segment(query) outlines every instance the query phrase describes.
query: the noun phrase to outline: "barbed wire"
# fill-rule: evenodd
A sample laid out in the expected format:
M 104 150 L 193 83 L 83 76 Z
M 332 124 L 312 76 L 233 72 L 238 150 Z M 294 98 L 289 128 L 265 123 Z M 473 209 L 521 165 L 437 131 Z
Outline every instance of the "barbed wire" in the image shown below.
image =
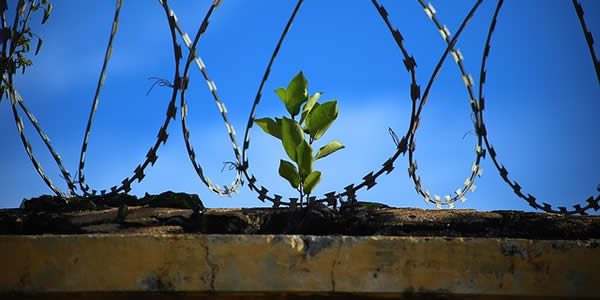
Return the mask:
M 473 89 L 475 82 L 463 64 L 464 56 L 456 46 L 461 34 L 483 1 L 478 0 L 465 17 L 454 35 L 440 22 L 434 6 L 421 0 L 417 0 L 446 43 L 446 47 L 428 81 L 423 94 L 416 75 L 416 61 L 404 45 L 404 38 L 399 30 L 392 25 L 386 8 L 376 0 L 370 0 L 390 32 L 403 57 L 403 63 L 410 76 L 411 115 L 406 133 L 400 139 L 390 127 L 390 133 L 396 146 L 395 152 L 375 171 L 367 173 L 358 184 L 350 184 L 337 191 L 329 192 L 320 197 L 311 196 L 308 203 L 322 203 L 332 207 L 357 202 L 356 194 L 360 190 L 373 188 L 381 175 L 391 173 L 395 168 L 394 164 L 400 155 L 408 154 L 408 172 L 417 192 L 428 203 L 433 203 L 439 208 L 444 206 L 453 208 L 455 201 L 464 200 L 467 192 L 475 190 L 475 179 L 482 175 L 481 161 L 488 152 L 501 177 L 513 190 L 517 196 L 525 200 L 534 208 L 548 212 L 566 214 L 585 214 L 590 210 L 599 210 L 600 195 L 586 199 L 587 205 L 575 204 L 571 210 L 564 207 L 553 208 L 549 203 L 539 204 L 534 196 L 524 194 L 519 184 L 508 177 L 508 170 L 498 161 L 495 149 L 491 146 L 483 117 L 485 103 L 483 94 L 486 80 L 486 65 L 498 16 L 504 1 L 499 0 L 490 24 L 483 53 L 479 79 L 479 89 L 477 98 Z M 157 79 L 156 84 L 172 88 L 172 94 L 166 112 L 166 116 L 153 145 L 148 152 L 144 161 L 135 168 L 133 176 L 125 178 L 119 185 L 100 191 L 101 195 L 129 192 L 133 183 L 142 181 L 147 167 L 157 161 L 159 148 L 167 142 L 170 121 L 176 118 L 176 99 L 179 91 L 182 128 L 188 156 L 200 180 L 213 192 L 223 196 L 237 192 L 246 179 L 249 189 L 257 193 L 259 201 L 271 201 L 274 207 L 286 206 L 295 207 L 299 204 L 297 198 L 284 199 L 281 195 L 270 192 L 268 188 L 259 184 L 256 176 L 250 173 L 248 154 L 251 130 L 254 123 L 256 110 L 262 97 L 262 92 L 281 47 L 304 1 L 298 0 L 280 36 L 267 65 L 252 105 L 245 130 L 242 151 L 238 145 L 234 128 L 229 120 L 224 102 L 219 98 L 214 81 L 210 79 L 206 67 L 197 50 L 198 42 L 209 26 L 211 15 L 222 2 L 218 0 L 213 1 L 192 41 L 179 24 L 176 14 L 168 5 L 167 0 L 159 0 L 168 20 L 174 52 L 175 65 L 172 83 L 164 79 Z M 419 127 L 422 110 L 427 102 L 431 88 L 449 54 L 453 57 L 468 93 L 477 137 L 474 162 L 463 186 L 454 192 L 454 196 L 447 195 L 443 198 L 432 194 L 422 186 L 422 178 L 417 174 L 418 166 L 414 157 L 416 149 L 416 133 Z M 192 63 L 196 64 L 206 82 L 223 120 L 234 152 L 235 161 L 227 162 L 235 172 L 235 178 L 229 187 L 216 185 L 207 177 L 196 159 L 197 154 L 191 144 L 189 128 L 187 124 L 188 108 L 186 93 L 190 83 L 189 74 Z M 34 154 L 23 128 L 23 122 L 16 105 L 21 107 L 50 152 L 59 168 L 72 196 L 78 196 L 75 183 L 79 184 L 83 196 L 97 195 L 98 191 L 86 184 L 84 172 L 85 158 L 94 117 L 99 104 L 100 94 L 106 78 L 107 68 L 112 52 L 113 41 L 118 30 L 120 12 L 123 0 L 117 0 L 112 26 L 81 149 L 77 183 L 73 180 L 33 114 L 27 109 L 22 98 L 12 83 L 12 74 L 2 74 L 2 80 L 8 82 L 8 95 L 19 134 L 29 157 L 39 175 L 54 193 L 62 197 L 68 197 L 45 174 Z M 598 79 L 600 84 L 600 64 L 596 55 L 592 35 L 586 25 L 583 8 L 577 0 L 572 0 L 589 49 Z M 182 75 L 180 77 L 180 61 L 183 57 L 181 46 L 177 42 L 178 35 L 189 52 Z M 3 14 L 2 21 L 4 27 L 6 22 Z
M 504 2 L 503 0 L 499 0 L 490 25 L 487 36 L 482 59 L 479 82 L 479 91 L 480 109 L 478 113 L 478 117 L 480 121 L 480 125 L 477 129 L 478 134 L 482 135 L 492 161 L 504 181 L 512 188 L 514 193 L 520 198 L 528 202 L 531 207 L 551 213 L 572 214 L 578 214 L 585 215 L 590 210 L 597 211 L 600 207 L 599 203 L 600 199 L 600 193 L 595 196 L 591 196 L 585 200 L 587 204 L 575 204 L 571 210 L 565 207 L 560 206 L 556 210 L 552 205 L 545 202 L 539 204 L 536 198 L 530 194 L 525 195 L 520 185 L 509 177 L 509 171 L 499 162 L 495 148 L 491 145 L 484 122 L 483 113 L 485 107 L 484 102 L 484 90 L 486 79 L 486 65 L 489 55 L 491 47 L 491 41 L 497 25 L 497 18 Z M 596 73 L 600 84 L 600 70 L 598 61 L 595 54 L 591 32 L 587 30 L 587 26 L 583 17 L 583 8 L 577 0 L 572 1 L 576 11 L 586 38 L 587 43 L 593 60 Z
M 260 84 L 251 110 L 244 137 L 244 143 L 242 153 L 242 170 L 247 179 L 249 188 L 258 194 L 258 199 L 264 202 L 266 200 L 271 201 L 274 207 L 278 207 L 281 205 L 287 205 L 293 207 L 297 206 L 298 198 L 288 198 L 288 201 L 282 200 L 282 196 L 278 194 L 269 194 L 269 190 L 267 187 L 258 185 L 256 176 L 249 173 L 249 164 L 247 153 L 250 143 L 250 132 L 254 122 L 256 109 L 261 99 L 262 91 L 270 73 L 270 70 L 275 60 L 283 42 L 303 2 L 299 0 L 292 13 L 281 35 L 264 73 L 263 78 Z M 336 208 L 337 204 L 352 203 L 356 202 L 356 192 L 364 188 L 370 189 L 377 184 L 376 179 L 382 175 L 391 173 L 394 168 L 394 162 L 400 155 L 405 153 L 407 149 L 407 139 L 405 135 L 397 145 L 396 152 L 388 159 L 384 162 L 379 170 L 370 172 L 364 176 L 359 184 L 351 184 L 344 187 L 342 192 L 336 192 L 334 191 L 326 193 L 320 198 L 313 196 L 309 198 L 308 203 L 323 203 Z M 388 14 L 384 7 L 376 1 L 372 0 L 373 4 L 388 27 L 398 45 L 403 53 L 405 66 L 411 75 L 411 96 L 414 102 L 420 97 L 420 90 L 416 82 L 415 70 L 416 64 L 414 57 L 408 54 L 403 44 L 403 39 L 401 34 L 398 30 L 393 28 L 388 18 Z M 411 125 L 415 121 L 411 119 Z
M 447 47 L 430 77 L 414 117 L 416 121 L 411 131 L 409 142 L 409 176 L 413 181 L 416 191 L 424 198 L 426 202 L 435 204 L 438 209 L 446 205 L 450 208 L 454 208 L 454 202 L 460 200 L 464 202 L 466 200 L 465 195 L 468 191 L 474 191 L 475 187 L 474 183 L 476 178 L 482 175 L 482 170 L 480 166 L 481 159 L 485 156 L 485 152 L 482 148 L 482 138 L 480 134 L 477 134 L 477 143 L 475 149 L 475 160 L 471 167 L 471 175 L 465 179 L 464 186 L 456 190 L 454 196 L 446 195 L 443 200 L 437 195 L 431 196 L 430 192 L 422 187 L 422 183 L 421 177 L 417 175 L 417 163 L 414 158 L 414 153 L 416 149 L 416 131 L 419 125 L 420 116 L 425 105 L 434 82 L 438 75 L 448 54 L 451 53 L 459 69 L 462 78 L 470 98 L 470 105 L 474 114 L 477 114 L 477 108 L 480 104 L 475 99 L 474 93 L 472 89 L 473 83 L 472 76 L 464 69 L 462 52 L 454 47 L 460 35 L 482 2 L 481 0 L 477 1 L 464 19 L 454 37 L 450 40 L 451 33 L 447 27 L 438 20 L 435 8 L 430 3 L 426 4 L 421 0 L 417 0 L 423 8 L 427 16 L 431 19 L 438 30 L 442 38 L 446 42 Z M 474 126 L 477 127 L 480 121 L 476 118 Z
M 145 169 L 150 165 L 154 165 L 158 158 L 157 153 L 161 146 L 167 142 L 168 136 L 167 131 L 171 120 L 175 120 L 177 109 L 175 103 L 176 97 L 181 84 L 181 79 L 179 69 L 182 56 L 181 48 L 177 41 L 175 25 L 175 17 L 168 5 L 167 0 L 159 0 L 160 3 L 164 10 L 167 17 L 171 35 L 174 52 L 175 64 L 174 77 L 172 87 L 172 94 L 168 106 L 163 124 L 159 130 L 158 134 L 153 146 L 149 149 L 143 162 L 136 167 L 133 172 L 133 176 L 123 179 L 120 185 L 116 185 L 110 188 L 110 192 L 105 189 L 100 191 L 100 195 L 108 195 L 123 192 L 128 193 L 131 189 L 131 184 L 136 181 L 141 182 L 145 177 Z M 85 162 L 85 158 L 94 117 L 99 104 L 99 97 L 106 78 L 106 73 L 108 65 L 112 52 L 112 44 L 118 30 L 119 20 L 119 16 L 123 0 L 117 0 L 115 10 L 112 26 L 100 75 L 87 124 L 80 154 L 79 169 L 79 184 L 82 192 L 87 196 L 92 196 L 97 194 L 97 189 L 90 190 L 89 185 L 85 184 L 85 176 L 84 172 Z
M 596 54 L 594 46 L 594 41 L 592 33 L 588 29 L 584 16 L 584 11 L 582 5 L 576 0 L 572 0 L 572 3 L 575 9 L 577 15 L 580 22 L 581 27 L 585 37 L 595 70 L 597 78 L 600 83 L 600 62 Z
M 52 146 L 48 137 L 43 131 L 36 118 L 25 105 L 23 100 L 19 92 L 14 87 L 13 81 L 15 72 L 9 70 L 9 60 L 13 55 L 17 44 L 14 40 L 24 35 L 25 31 L 28 30 L 28 23 L 31 19 L 34 6 L 39 4 L 34 1 L 30 3 L 21 2 L 22 8 L 28 6 L 28 11 L 23 20 L 19 21 L 20 13 L 17 8 L 15 15 L 12 29 L 10 33 L 5 30 L 9 30 L 6 14 L 7 7 L 4 7 L 0 15 L 3 34 L 2 49 L 2 57 L 4 63 L 1 76 L 2 83 L 0 86 L 0 102 L 6 92 L 7 92 L 16 126 L 21 140 L 26 152 L 36 171 L 49 188 L 57 195 L 65 198 L 68 196 L 61 191 L 45 173 L 41 165 L 33 152 L 32 147 L 25 133 L 22 118 L 17 109 L 17 104 L 20 106 L 49 151 L 67 183 L 71 195 L 75 194 L 74 190 L 75 188 L 69 173 L 64 166 L 61 158 Z M 41 39 L 39 39 L 36 54 L 41 46 Z M 49 12 L 46 12 L 42 23 L 48 18 Z M 7 49 L 9 38 L 11 41 L 10 49 Z M 21 25 L 21 30 L 18 32 L 18 25 Z M 25 70 L 23 65 L 23 72 Z
M 10 98 L 12 110 L 20 137 L 24 146 L 26 152 L 33 164 L 35 169 L 43 180 L 56 195 L 67 198 L 67 194 L 60 190 L 45 173 L 39 162 L 34 154 L 30 143 L 26 136 L 22 119 L 18 112 L 16 105 L 19 105 L 38 134 L 51 154 L 61 173 L 63 178 L 66 182 L 71 196 L 76 195 L 76 187 L 71 178 L 71 174 L 67 171 L 62 162 L 62 158 L 60 156 L 51 144 L 49 137 L 44 133 L 38 121 L 26 106 L 21 96 L 16 89 L 12 89 Z
M 219 5 L 221 1 L 214 1 L 204 18 L 197 32 L 193 42 L 191 42 L 189 36 L 182 29 L 175 16 L 175 26 L 184 43 L 189 50 L 188 57 L 184 70 L 180 98 L 182 130 L 188 155 L 196 172 L 202 181 L 210 190 L 219 195 L 224 196 L 229 196 L 233 193 L 238 191 L 239 186 L 243 181 L 240 169 L 235 167 L 235 180 L 231 183 L 231 187 L 225 186 L 222 187 L 212 182 L 209 178 L 205 176 L 202 168 L 196 159 L 196 153 L 191 145 L 189 128 L 187 124 L 188 106 L 186 102 L 186 93 L 189 83 L 189 79 L 188 75 L 191 64 L 195 62 L 204 78 L 221 115 L 229 136 L 236 160 L 236 165 L 240 166 L 241 157 L 234 128 L 227 115 L 227 110 L 225 104 L 220 100 L 215 83 L 210 78 L 203 62 L 201 58 L 197 56 L 197 45 L 201 36 L 208 27 L 209 20 L 213 12 Z

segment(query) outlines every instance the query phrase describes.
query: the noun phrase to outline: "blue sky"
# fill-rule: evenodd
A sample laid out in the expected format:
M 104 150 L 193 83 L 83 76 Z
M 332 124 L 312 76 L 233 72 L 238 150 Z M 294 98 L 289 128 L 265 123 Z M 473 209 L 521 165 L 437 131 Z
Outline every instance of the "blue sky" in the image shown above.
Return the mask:
M 544 202 L 570 206 L 596 194 L 600 178 L 599 136 L 600 90 L 578 20 L 570 0 L 506 1 L 499 18 L 488 66 L 485 117 L 490 138 L 505 166 L 525 190 Z M 340 139 L 347 148 L 317 163 L 314 168 L 324 171 L 318 194 L 340 189 L 379 167 L 395 150 L 386 128 L 391 127 L 399 134 L 406 132 L 410 111 L 410 82 L 400 52 L 370 1 L 326 1 L 306 0 L 273 67 L 256 116 L 282 116 L 286 109 L 272 91 L 286 84 L 301 69 L 309 79 L 309 92 L 324 91 L 323 100 L 339 99 L 340 116 L 322 140 Z M 149 77 L 172 78 L 174 62 L 166 18 L 158 1 L 124 1 L 120 25 L 87 152 L 86 182 L 96 189 L 109 188 L 132 174 L 154 141 L 170 97 L 170 89 L 156 88 L 148 97 Z M 16 85 L 73 175 L 76 171 L 82 139 L 113 16 L 114 1 L 57 0 L 51 17 L 44 27 L 36 24 L 34 30 L 44 38 L 43 48 L 26 74 L 16 78 Z M 199 42 L 199 51 L 229 113 L 240 143 L 254 96 L 266 64 L 296 1 L 226 1 L 216 10 L 205 36 Z M 457 189 L 469 174 L 477 137 L 464 134 L 472 128 L 468 95 L 452 58 L 447 59 L 425 107 L 417 137 L 417 160 L 424 185 L 434 194 L 445 195 Z M 208 207 L 247 207 L 263 205 L 246 186 L 234 198 L 221 198 L 210 193 L 197 177 L 186 154 L 179 119 L 169 128 L 169 142 L 160 149 L 158 163 L 147 171 L 145 180 L 133 186 L 132 194 L 157 193 L 168 190 L 197 193 Z M 190 135 L 200 163 L 214 183 L 229 184 L 235 174 L 221 170 L 222 162 L 234 160 L 226 130 L 199 70 L 193 69 L 188 94 Z M 15 207 L 25 198 L 51 193 L 34 170 L 20 142 L 7 100 L 0 102 L 0 207 Z M 416 1 L 383 1 L 395 26 L 403 33 L 408 51 L 416 58 L 418 82 L 424 86 L 445 46 L 436 29 Z M 506 209 L 531 210 L 501 179 L 489 158 L 482 162 L 483 176 L 476 181 L 477 188 L 460 207 L 483 210 Z M 277 174 L 278 160 L 286 156 L 279 143 L 254 127 L 249 155 L 251 169 L 263 186 L 288 197 L 296 194 Z M 384 202 L 393 206 L 431 208 L 417 195 L 407 174 L 407 157 L 400 157 L 392 174 L 381 177 L 376 188 L 358 194 L 359 200 Z M 466 69 L 477 78 L 486 31 L 496 3 L 485 0 L 457 44 L 464 55 Z M 212 1 L 170 1 L 185 31 L 193 36 Z M 432 1 L 442 22 L 454 33 L 474 1 Z M 35 151 L 50 177 L 66 190 L 48 153 L 28 123 L 26 127 Z M 600 39 L 600 1 L 582 1 L 589 29 Z

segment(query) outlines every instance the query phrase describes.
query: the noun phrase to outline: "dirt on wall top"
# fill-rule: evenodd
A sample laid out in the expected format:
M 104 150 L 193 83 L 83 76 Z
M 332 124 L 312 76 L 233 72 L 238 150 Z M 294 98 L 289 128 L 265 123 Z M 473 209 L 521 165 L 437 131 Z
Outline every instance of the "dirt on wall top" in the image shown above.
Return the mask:
M 231 209 L 204 209 L 197 195 L 181 193 L 166 192 L 159 195 L 147 195 L 142 198 L 123 194 L 109 197 L 73 198 L 68 201 L 54 196 L 44 196 L 24 201 L 20 209 L 0 209 L 0 234 L 49 234 L 126 233 L 190 233 L 213 234 L 296 234 L 319 235 L 355 235 L 423 236 L 520 238 L 537 239 L 600 239 L 600 216 L 566 216 L 554 214 L 513 211 L 501 211 L 481 212 L 469 209 L 429 210 L 410 208 L 396 208 L 370 203 L 358 203 L 334 209 L 318 205 L 299 208 L 253 208 Z M 127 213 L 117 213 L 122 202 L 128 203 Z

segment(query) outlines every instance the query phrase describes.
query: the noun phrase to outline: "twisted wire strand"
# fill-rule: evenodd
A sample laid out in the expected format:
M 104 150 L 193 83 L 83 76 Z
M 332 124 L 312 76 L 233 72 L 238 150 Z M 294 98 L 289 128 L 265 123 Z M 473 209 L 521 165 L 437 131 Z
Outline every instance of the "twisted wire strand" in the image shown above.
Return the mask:
M 182 55 L 181 49 L 176 39 L 176 30 L 174 24 L 174 16 L 168 5 L 167 0 L 159 0 L 164 10 L 168 20 L 172 40 L 175 62 L 174 79 L 172 89 L 172 95 L 167 108 L 165 120 L 158 133 L 155 143 L 149 150 L 144 161 L 135 168 L 133 176 L 123 179 L 120 185 L 111 187 L 110 191 L 104 190 L 99 191 L 101 195 L 123 192 L 128 193 L 131 189 L 131 185 L 136 180 L 140 183 L 145 177 L 144 171 L 149 164 L 154 165 L 158 158 L 157 153 L 161 145 L 166 143 L 168 136 L 167 132 L 171 119 L 175 120 L 177 109 L 175 103 L 177 94 L 181 84 L 179 68 Z M 89 193 L 90 187 L 85 182 L 84 168 L 85 162 L 85 156 L 92 124 L 99 102 L 99 96 L 105 80 L 107 67 L 112 53 L 112 44 L 118 29 L 119 19 L 119 15 L 122 5 L 122 0 L 117 0 L 112 27 L 100 75 L 87 124 L 84 138 L 81 150 L 79 168 L 79 184 L 84 195 L 88 196 L 97 194 L 97 190 L 92 189 Z
M 592 33 L 588 28 L 584 16 L 584 10 L 581 4 L 576 0 L 571 0 L 574 7 L 587 43 L 588 47 L 594 66 L 598 81 L 600 82 L 600 62 L 596 54 L 594 46 L 594 41 Z
M 502 163 L 498 160 L 496 151 L 490 142 L 485 125 L 483 116 L 484 108 L 484 90 L 486 79 L 486 65 L 491 47 L 491 42 L 497 23 L 497 18 L 503 4 L 504 0 L 499 0 L 487 34 L 486 42 L 482 56 L 479 84 L 479 97 L 481 105 L 478 113 L 481 126 L 480 129 L 491 159 L 503 180 L 512 188 L 514 193 L 520 198 L 528 202 L 531 207 L 551 213 L 586 215 L 588 210 L 592 210 L 597 211 L 600 207 L 600 194 L 595 196 L 591 196 L 585 200 L 587 204 L 574 204 L 570 210 L 566 207 L 560 206 L 556 209 L 550 204 L 545 202 L 539 203 L 535 196 L 528 194 L 526 196 L 521 187 L 517 181 L 510 179 L 508 171 Z M 583 7 L 576 1 L 572 1 L 580 19 L 581 24 L 586 37 L 591 36 L 591 32 L 588 31 L 583 18 Z M 596 71 L 598 71 L 598 66 L 593 49 L 593 39 L 586 38 L 589 48 L 592 49 L 590 52 L 595 64 Z
M 25 149 L 37 172 L 52 191 L 63 198 L 67 198 L 67 195 L 55 186 L 51 180 L 46 176 L 41 166 L 33 153 L 32 148 L 25 134 L 22 119 L 16 108 L 16 104 L 19 105 L 42 140 L 53 158 L 61 173 L 63 178 L 66 182 L 69 190 L 70 196 L 77 196 L 76 187 L 71 178 L 71 175 L 67 169 L 63 165 L 61 157 L 52 145 L 48 136 L 43 131 L 38 121 L 28 108 L 26 107 L 21 95 L 19 94 L 18 90 L 11 88 L 11 105 L 13 108 L 13 113 L 19 134 L 24 145 Z
M 183 74 L 183 84 L 181 88 L 180 100 L 182 129 L 188 156 L 197 174 L 205 185 L 213 192 L 221 196 L 231 196 L 234 192 L 238 192 L 239 188 L 243 181 L 242 175 L 239 167 L 235 169 L 235 178 L 230 187 L 226 185 L 222 187 L 214 183 L 205 175 L 201 166 L 196 159 L 196 153 L 191 144 L 190 137 L 190 131 L 187 122 L 187 116 L 189 111 L 186 99 L 186 93 L 189 83 L 189 79 L 188 75 L 191 64 L 195 62 L 205 80 L 213 98 L 218 108 L 228 133 L 229 138 L 233 149 L 238 167 L 241 161 L 241 156 L 237 142 L 236 134 L 233 126 L 230 122 L 227 115 L 227 110 L 224 103 L 220 100 L 215 83 L 210 79 L 204 63 L 197 53 L 197 45 L 202 35 L 206 30 L 209 24 L 212 13 L 217 8 L 221 1 L 214 1 L 204 18 L 197 32 L 193 42 L 191 42 L 189 36 L 182 29 L 178 22 L 174 12 L 175 27 L 189 51 Z
M 22 119 L 19 114 L 17 110 L 17 99 L 16 92 L 12 87 L 9 90 L 10 97 L 9 95 L 13 116 L 22 142 L 24 146 L 26 152 L 34 167 L 39 175 L 49 188 L 57 195 L 63 197 L 67 197 L 59 188 L 55 186 L 51 179 L 44 173 L 43 169 L 34 154 L 31 146 L 24 132 L 24 127 Z
M 435 8 L 429 3 L 427 4 L 422 0 L 418 0 L 424 11 L 439 31 L 442 38 L 446 43 L 447 47 L 442 58 L 438 63 L 430 78 L 418 107 L 415 118 L 417 121 L 410 135 L 408 153 L 409 168 L 408 170 L 409 176 L 412 180 L 416 190 L 424 199 L 426 203 L 434 203 L 438 209 L 445 205 L 450 208 L 454 208 L 454 203 L 459 200 L 463 202 L 466 200 L 465 195 L 468 191 L 475 191 L 476 187 L 474 183 L 477 177 L 482 176 L 482 170 L 480 163 L 485 154 L 482 148 L 482 135 L 477 130 L 477 141 L 475 149 L 475 159 L 471 166 L 471 173 L 465 180 L 463 186 L 455 191 L 453 196 L 445 195 L 443 200 L 439 195 L 432 195 L 423 186 L 421 177 L 417 173 L 418 168 L 414 155 L 416 148 L 416 131 L 419 125 L 420 115 L 425 104 L 427 102 L 430 90 L 442 67 L 449 50 L 452 55 L 468 92 L 472 111 L 476 117 L 477 115 L 479 104 L 475 99 L 475 95 L 473 91 L 473 81 L 472 77 L 466 70 L 463 63 L 463 56 L 459 49 L 455 48 L 459 36 L 466 26 L 468 22 L 473 16 L 482 1 L 477 1 L 462 22 L 455 36 L 450 40 L 451 34 L 447 27 L 440 22 L 437 16 Z M 477 128 L 479 123 L 477 118 L 473 127 Z

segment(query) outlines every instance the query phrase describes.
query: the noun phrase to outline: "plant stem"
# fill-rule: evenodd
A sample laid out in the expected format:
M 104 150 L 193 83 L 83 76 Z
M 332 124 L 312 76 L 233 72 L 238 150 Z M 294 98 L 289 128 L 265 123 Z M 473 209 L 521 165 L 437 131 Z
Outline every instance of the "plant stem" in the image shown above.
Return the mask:
M 305 135 L 307 136 L 309 141 L 309 145 L 312 146 L 314 139 L 308 134 Z M 309 194 L 306 194 L 306 204 L 308 207 L 309 203 Z M 302 178 L 301 176 L 301 180 L 302 192 L 303 190 L 303 183 L 305 178 Z M 301 196 L 303 195 L 301 192 Z M 312 153 L 311 154 L 312 156 Z
M 298 189 L 300 194 L 300 198 L 299 199 L 300 203 L 300 207 L 302 207 L 304 194 L 303 191 L 303 183 L 300 183 L 299 189 Z M 301 182 L 303 182 L 303 178 L 301 176 Z

